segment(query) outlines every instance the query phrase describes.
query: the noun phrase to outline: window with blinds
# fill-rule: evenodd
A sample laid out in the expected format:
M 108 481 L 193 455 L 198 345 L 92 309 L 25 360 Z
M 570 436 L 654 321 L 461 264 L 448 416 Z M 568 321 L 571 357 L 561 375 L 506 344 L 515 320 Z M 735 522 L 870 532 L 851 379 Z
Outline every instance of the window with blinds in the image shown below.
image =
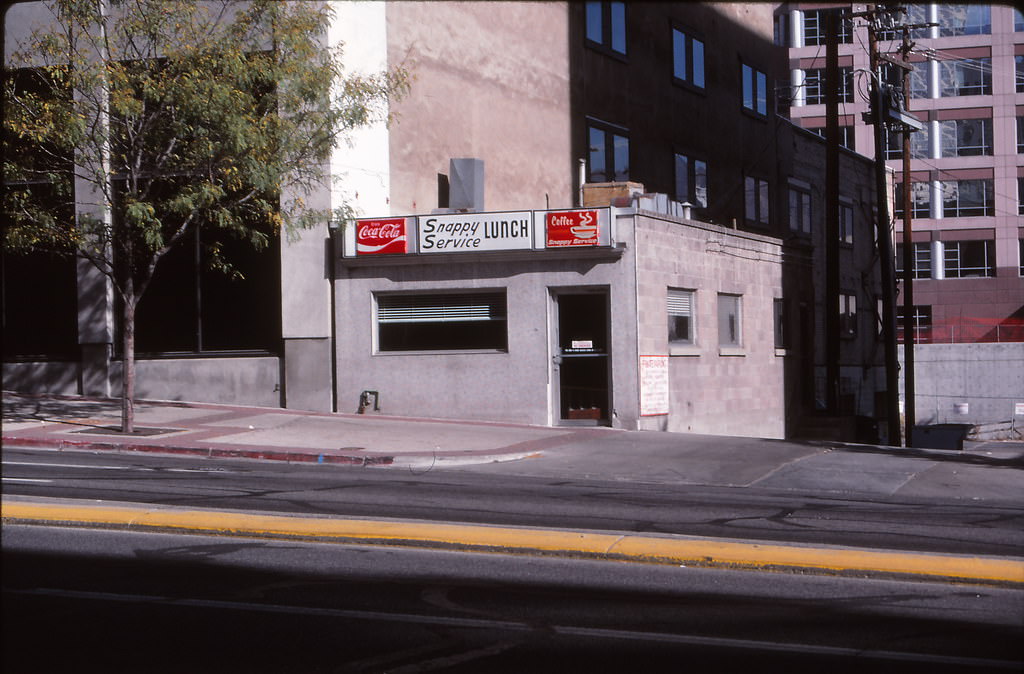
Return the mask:
M 507 309 L 506 294 L 504 290 L 479 292 L 377 295 L 377 350 L 381 352 L 408 351 L 507 350 Z
M 694 328 L 694 291 L 669 288 L 667 294 L 668 336 L 669 344 L 694 344 L 695 333 Z

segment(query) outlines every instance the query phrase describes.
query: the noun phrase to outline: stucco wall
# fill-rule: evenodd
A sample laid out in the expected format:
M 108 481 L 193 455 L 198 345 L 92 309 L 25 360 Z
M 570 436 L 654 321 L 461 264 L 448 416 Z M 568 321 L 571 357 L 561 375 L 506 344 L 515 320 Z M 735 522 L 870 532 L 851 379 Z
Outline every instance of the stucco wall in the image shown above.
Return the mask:
M 978 344 L 924 344 L 916 346 L 914 352 L 915 376 L 915 405 L 916 419 L 919 424 L 942 423 L 964 423 L 977 424 L 1010 421 L 1013 417 L 1015 403 L 1024 403 L 1024 343 L 982 343 Z M 967 403 L 967 414 L 961 414 L 956 406 Z M 901 396 L 905 396 L 903 376 L 900 376 Z M 1017 425 L 1024 425 L 1024 419 L 1017 417 Z M 903 363 L 903 351 L 901 347 L 900 352 L 901 368 Z
M 574 206 L 574 165 L 570 151 L 568 12 L 566 3 L 530 2 L 387 2 L 388 63 L 408 67 L 414 78 L 409 96 L 392 109 L 398 116 L 390 132 L 391 214 L 425 213 L 438 206 L 437 174 L 449 174 L 449 158 L 472 157 L 484 160 L 486 173 L 485 210 L 543 209 L 547 195 L 552 209 Z
M 175 400 L 280 407 L 280 360 L 275 357 L 240 357 L 229 358 L 157 359 L 136 361 L 136 396 L 142 399 Z M 120 392 L 120 362 L 114 362 L 111 367 L 112 395 L 117 396 Z
M 639 333 L 640 354 L 669 354 L 670 414 L 666 417 L 646 417 L 642 426 L 674 431 L 745 436 L 781 437 L 785 436 L 784 363 L 774 346 L 773 300 L 782 297 L 782 269 L 781 242 L 775 239 L 730 230 L 716 226 L 665 218 L 642 217 L 637 230 Z M 670 347 L 668 341 L 666 297 L 668 287 L 694 290 L 695 342 L 693 348 Z M 718 293 L 740 295 L 741 346 L 737 349 L 719 348 L 717 313 Z

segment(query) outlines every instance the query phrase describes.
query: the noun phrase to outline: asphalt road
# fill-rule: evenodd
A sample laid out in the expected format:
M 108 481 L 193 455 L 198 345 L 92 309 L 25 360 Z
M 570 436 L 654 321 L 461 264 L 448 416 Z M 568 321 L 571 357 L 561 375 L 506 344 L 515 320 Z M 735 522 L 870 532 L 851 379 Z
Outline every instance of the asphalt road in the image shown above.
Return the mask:
M 1019 671 L 1024 662 L 1021 590 L 996 587 L 729 571 L 634 564 L 249 539 L 10 525 L 3 531 L 3 671 L 8 672 L 121 671 L 174 672 L 449 672 L 704 671 L 955 672 Z
M 231 510 L 394 518 L 663 534 L 680 534 L 737 539 L 982 555 L 1018 556 L 1024 548 L 1024 506 L 1005 502 L 965 502 L 921 496 L 848 496 L 824 492 L 649 483 L 560 477 L 556 478 L 474 471 L 369 470 L 340 466 L 187 458 L 158 455 L 3 449 L 3 489 L 5 494 L 216 508 Z

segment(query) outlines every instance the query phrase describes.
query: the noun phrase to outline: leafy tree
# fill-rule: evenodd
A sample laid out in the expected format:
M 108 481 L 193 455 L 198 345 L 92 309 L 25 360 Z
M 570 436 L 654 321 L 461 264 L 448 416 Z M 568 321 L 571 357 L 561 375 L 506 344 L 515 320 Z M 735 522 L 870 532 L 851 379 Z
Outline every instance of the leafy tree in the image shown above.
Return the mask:
M 4 245 L 8 250 L 29 249 L 60 251 L 81 256 L 108 278 L 121 301 L 123 354 L 122 433 L 134 432 L 135 312 L 164 256 L 200 226 L 242 239 L 261 250 L 277 235 L 325 221 L 329 214 L 308 208 L 303 198 L 330 178 L 322 170 L 333 147 L 353 129 L 387 119 L 387 103 L 407 90 L 407 74 L 399 68 L 363 76 L 343 70 L 340 49 L 327 49 L 323 41 L 332 11 L 322 2 L 154 0 L 48 0 L 53 22 L 25 37 L 4 73 Z M 215 242 L 206 252 L 212 267 L 237 274 Z

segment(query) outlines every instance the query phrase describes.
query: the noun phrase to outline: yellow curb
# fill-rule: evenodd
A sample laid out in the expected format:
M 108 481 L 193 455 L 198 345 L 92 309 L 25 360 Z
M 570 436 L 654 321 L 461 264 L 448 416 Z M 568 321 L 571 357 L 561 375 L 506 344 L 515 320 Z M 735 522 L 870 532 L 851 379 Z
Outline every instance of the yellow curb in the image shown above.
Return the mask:
M 903 574 L 981 582 L 1024 583 L 1024 560 L 1009 558 L 753 543 L 675 536 L 656 537 L 638 534 L 614 534 L 480 525 L 254 514 L 221 511 L 55 503 L 28 503 L 3 500 L 1 517 L 6 521 L 67 522 L 72 523 L 241 535 L 272 536 L 343 540 L 349 542 L 433 545 L 440 548 L 472 548 L 526 553 L 533 552 L 611 559 L 631 559 L 645 562 L 768 569 L 794 569 L 829 572 Z

